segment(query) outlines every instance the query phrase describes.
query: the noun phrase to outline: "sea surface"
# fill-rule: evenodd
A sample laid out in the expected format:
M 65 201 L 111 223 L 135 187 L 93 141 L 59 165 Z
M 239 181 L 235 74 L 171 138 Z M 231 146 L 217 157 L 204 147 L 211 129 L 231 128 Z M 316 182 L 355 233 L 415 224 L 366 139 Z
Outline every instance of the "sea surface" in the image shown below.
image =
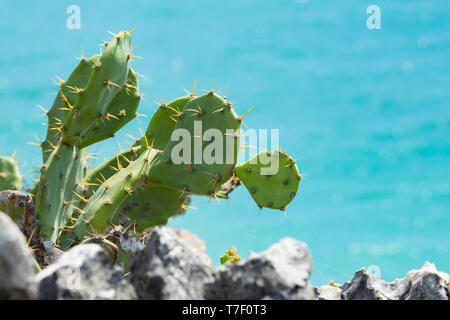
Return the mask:
M 318 285 L 333 281 L 340 283 L 351 279 L 355 271 L 364 267 L 388 280 L 403 277 L 408 270 L 421 267 L 426 260 L 433 262 L 441 271 L 450 272 L 450 21 L 450 2 L 439 0 L 333 0 L 224 1 L 210 0 L 188 1 L 12 1 L 0 0 L 0 152 L 7 155 L 15 152 L 29 186 L 35 180 L 41 157 L 39 148 L 26 143 L 45 138 L 45 118 L 36 106 L 50 107 L 57 89 L 51 79 L 66 78 L 77 63 L 74 57 L 99 53 L 101 41 L 110 37 L 108 31 L 137 28 L 134 33 L 135 54 L 142 57 L 133 63 L 133 68 L 144 76 L 139 80 L 144 98 L 138 110 L 149 117 L 140 117 L 122 129 L 115 139 L 100 143 L 89 150 L 99 158 L 92 165 L 113 155 L 131 139 L 126 135 L 139 136 L 139 128 L 144 129 L 161 99 L 167 102 L 184 94 L 183 87 L 191 91 L 195 81 L 201 89 L 209 90 L 212 84 L 237 105 L 237 112 L 242 114 L 255 105 L 244 121 L 249 129 L 280 129 L 280 146 L 296 159 L 301 173 L 305 174 L 297 196 L 287 208 L 286 215 L 279 211 L 264 209 L 261 214 L 244 186 L 232 193 L 232 199 L 220 203 L 200 197 L 194 198 L 192 211 L 169 222 L 173 227 L 189 229 L 206 241 L 208 254 L 218 266 L 220 256 L 230 247 L 235 245 L 243 258 L 251 251 L 260 252 L 284 237 L 292 237 L 307 242 L 313 258 L 312 283 Z M 66 25 L 69 5 L 78 5 L 81 13 L 81 29 L 68 29 Z M 380 7 L 381 29 L 368 29 L 366 10 L 372 4 Z

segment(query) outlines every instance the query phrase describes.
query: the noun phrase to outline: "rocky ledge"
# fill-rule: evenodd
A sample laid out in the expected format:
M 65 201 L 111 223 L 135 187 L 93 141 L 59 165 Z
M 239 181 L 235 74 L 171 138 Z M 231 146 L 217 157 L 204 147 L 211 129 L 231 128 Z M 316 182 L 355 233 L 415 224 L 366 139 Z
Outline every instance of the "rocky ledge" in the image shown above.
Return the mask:
M 448 300 L 450 295 L 449 274 L 437 271 L 434 265 L 428 262 L 419 270 L 411 270 L 403 279 L 387 282 L 363 269 L 356 272 L 352 280 L 340 286 L 328 285 L 314 288 L 308 280 L 312 269 L 312 260 L 306 244 L 291 238 L 284 238 L 261 253 L 251 253 L 248 258 L 232 264 L 226 264 L 216 268 L 212 267 L 210 258 L 206 255 L 204 242 L 188 231 L 175 231 L 168 227 L 159 227 L 153 229 L 145 247 L 132 255 L 130 263 L 130 274 L 125 276 L 119 266 L 111 264 L 110 260 L 101 247 L 95 244 L 79 245 L 67 251 L 46 269 L 36 274 L 31 259 L 31 253 L 19 228 L 5 215 L 0 214 L 0 293 L 0 299 L 259 299 L 338 300 L 414 300 L 421 299 Z

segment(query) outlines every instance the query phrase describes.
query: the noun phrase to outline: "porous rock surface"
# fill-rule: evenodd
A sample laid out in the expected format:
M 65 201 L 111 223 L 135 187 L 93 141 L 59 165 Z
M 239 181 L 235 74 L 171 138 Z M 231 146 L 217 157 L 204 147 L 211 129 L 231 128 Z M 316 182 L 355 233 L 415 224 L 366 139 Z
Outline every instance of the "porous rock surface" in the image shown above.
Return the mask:
M 34 299 L 36 296 L 36 286 L 33 280 L 35 272 L 33 266 L 33 257 L 31 251 L 27 246 L 26 239 L 17 225 L 4 213 L 0 211 L 0 299 Z

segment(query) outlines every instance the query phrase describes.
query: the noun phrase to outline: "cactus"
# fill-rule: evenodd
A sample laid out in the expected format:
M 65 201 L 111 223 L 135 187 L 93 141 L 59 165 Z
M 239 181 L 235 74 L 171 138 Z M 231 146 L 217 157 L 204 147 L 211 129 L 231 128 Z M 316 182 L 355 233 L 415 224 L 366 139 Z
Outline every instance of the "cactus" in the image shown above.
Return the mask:
M 22 179 L 17 163 L 13 157 L 0 156 L 0 191 L 7 190 L 21 190 Z
M 138 75 L 129 65 L 133 57 L 131 43 L 132 31 L 124 31 L 115 35 L 105 46 L 103 53 L 87 58 L 83 56 L 67 80 L 58 82 L 59 91 L 50 110 L 45 110 L 49 123 L 46 139 L 41 143 L 43 163 L 40 172 L 40 177 L 32 193 L 36 208 L 30 196 L 8 192 L 0 194 L 0 204 L 15 208 L 26 200 L 26 231 L 35 247 L 42 247 L 45 252 L 38 260 L 41 265 L 43 260 L 51 260 L 53 245 L 63 249 L 74 243 L 95 242 L 108 248 L 114 260 L 126 261 L 125 248 L 120 249 L 123 243 L 130 243 L 128 232 L 132 225 L 134 231 L 142 235 L 147 228 L 167 223 L 168 219 L 183 213 L 187 210 L 192 194 L 216 198 L 228 198 L 231 192 L 243 182 L 259 208 L 283 209 L 296 195 L 301 176 L 293 159 L 285 153 L 265 151 L 241 165 L 236 164 L 240 147 L 240 132 L 243 116 L 238 116 L 230 102 L 212 90 L 197 97 L 194 89 L 192 93 L 160 105 L 154 114 L 142 136 L 128 149 L 105 161 L 93 169 L 89 169 L 89 157 L 83 149 L 93 144 L 114 136 L 117 131 L 137 116 L 136 110 L 141 99 L 139 91 Z M 238 261 L 239 257 L 232 247 L 222 260 Z M 3 159 L 0 159 L 0 173 L 4 172 Z M 275 171 L 270 171 L 273 163 L 278 163 Z M 36 212 L 40 228 L 34 233 L 37 227 Z M 10 187 L 20 189 L 20 183 Z M 11 201 L 10 195 L 21 201 Z M 189 147 L 192 153 L 185 152 Z M 137 236 L 133 243 L 138 244 Z

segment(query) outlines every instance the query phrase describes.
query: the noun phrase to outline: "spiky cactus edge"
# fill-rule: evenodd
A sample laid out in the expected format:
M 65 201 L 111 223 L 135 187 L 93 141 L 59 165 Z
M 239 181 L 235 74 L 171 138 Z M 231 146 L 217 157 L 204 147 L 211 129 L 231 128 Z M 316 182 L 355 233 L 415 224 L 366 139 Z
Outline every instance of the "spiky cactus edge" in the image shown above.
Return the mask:
M 54 245 L 62 250 L 79 242 L 93 241 L 104 245 L 115 258 L 122 253 L 119 248 L 130 245 L 128 234 L 131 224 L 136 232 L 143 232 L 146 228 L 167 223 L 168 219 L 184 212 L 192 194 L 216 198 L 228 198 L 228 194 L 242 181 L 259 207 L 283 210 L 296 195 L 301 177 L 294 160 L 285 153 L 265 151 L 245 163 L 238 165 L 237 161 L 240 144 L 239 132 L 243 117 L 236 114 L 232 104 L 212 90 L 204 95 L 196 96 L 195 92 L 166 104 L 162 103 L 153 116 L 143 137 L 127 150 L 91 170 L 87 168 L 88 158 L 82 149 L 113 136 L 115 132 L 136 117 L 136 111 L 141 96 L 138 89 L 138 75 L 130 68 L 130 62 L 133 57 L 131 42 L 132 31 L 122 31 L 106 42 L 103 53 L 89 58 L 83 57 L 68 79 L 59 83 L 59 92 L 50 110 L 46 111 L 49 123 L 46 139 L 41 144 L 44 161 L 40 171 L 40 177 L 32 193 L 34 204 L 30 196 L 7 190 L 0 193 L 0 208 L 29 208 L 25 225 L 31 244 L 43 248 L 38 262 L 42 265 L 52 261 Z M 178 142 L 171 139 L 173 131 L 181 129 L 189 133 L 189 144 L 196 152 L 184 159 L 184 163 L 177 164 L 172 161 L 172 153 L 176 151 Z M 276 173 L 261 175 L 260 170 L 270 165 L 266 161 L 271 157 L 279 160 L 279 169 Z M 214 163 L 196 159 L 197 154 L 214 150 Z M 213 129 L 221 136 L 197 136 L 199 123 L 203 132 Z M 218 139 L 227 142 L 221 145 L 214 143 Z M 6 166 L 2 158 L 0 169 Z M 201 139 L 200 148 L 198 143 L 195 139 Z

